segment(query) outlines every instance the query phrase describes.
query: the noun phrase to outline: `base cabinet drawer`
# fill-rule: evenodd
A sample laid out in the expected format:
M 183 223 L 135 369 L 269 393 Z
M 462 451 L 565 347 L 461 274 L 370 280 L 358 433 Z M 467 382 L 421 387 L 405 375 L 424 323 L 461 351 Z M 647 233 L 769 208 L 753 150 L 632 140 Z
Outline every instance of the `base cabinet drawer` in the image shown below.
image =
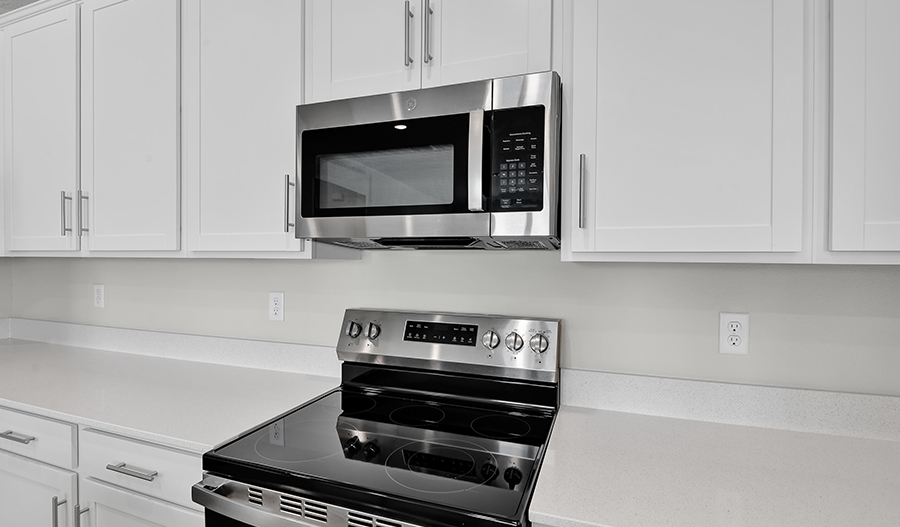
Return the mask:
M 69 469 L 76 469 L 76 462 L 77 426 L 59 421 L 0 407 L 0 449 L 44 462 L 53 465 Z
M 200 455 L 138 441 L 90 429 L 82 430 L 80 441 L 81 449 L 80 473 L 87 477 L 196 510 L 203 510 L 191 500 L 191 486 L 202 478 L 201 459 Z
M 51 526 L 74 527 L 74 509 L 77 499 L 77 473 L 54 467 L 10 453 L 0 452 L 0 526 L 9 527 Z
M 204 527 L 204 513 L 188 509 L 103 483 L 90 478 L 84 478 L 81 482 L 81 507 L 87 511 L 81 515 L 80 527 Z

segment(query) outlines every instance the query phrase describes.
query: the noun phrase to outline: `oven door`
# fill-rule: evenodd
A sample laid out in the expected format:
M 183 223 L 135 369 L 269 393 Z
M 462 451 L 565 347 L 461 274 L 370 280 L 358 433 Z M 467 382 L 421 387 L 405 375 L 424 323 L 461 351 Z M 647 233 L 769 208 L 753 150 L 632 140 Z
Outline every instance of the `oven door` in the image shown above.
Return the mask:
M 491 114 L 483 109 L 491 91 L 484 82 L 439 90 L 426 90 L 298 107 L 298 170 L 299 174 L 297 236 L 323 239 L 374 238 L 485 237 L 490 236 L 490 215 L 485 195 L 490 193 L 490 167 L 483 157 L 489 150 L 490 134 L 484 124 Z

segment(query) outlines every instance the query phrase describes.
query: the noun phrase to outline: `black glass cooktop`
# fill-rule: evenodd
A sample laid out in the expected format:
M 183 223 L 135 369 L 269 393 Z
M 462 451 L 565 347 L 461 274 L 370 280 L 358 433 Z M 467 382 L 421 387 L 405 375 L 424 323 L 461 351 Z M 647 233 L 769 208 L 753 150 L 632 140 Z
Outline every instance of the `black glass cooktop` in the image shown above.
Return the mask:
M 511 518 L 521 515 L 539 460 L 550 432 L 553 418 L 550 412 L 490 403 L 472 403 L 351 390 L 343 387 L 206 455 L 204 469 L 222 470 L 230 461 L 240 466 L 244 476 L 253 479 L 253 469 L 279 474 L 279 480 L 302 490 L 312 482 L 323 481 L 342 486 L 351 493 L 359 490 L 361 496 L 391 496 L 425 505 L 459 509 L 472 513 Z

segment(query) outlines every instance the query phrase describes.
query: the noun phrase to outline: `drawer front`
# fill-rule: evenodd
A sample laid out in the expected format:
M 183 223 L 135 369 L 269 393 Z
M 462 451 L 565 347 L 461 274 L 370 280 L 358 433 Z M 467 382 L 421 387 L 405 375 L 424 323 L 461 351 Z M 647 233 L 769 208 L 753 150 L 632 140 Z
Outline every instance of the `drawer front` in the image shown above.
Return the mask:
M 52 465 L 68 469 L 76 469 L 77 457 L 76 449 L 77 441 L 77 425 L 71 424 L 0 407 L 0 449 L 8 451 Z
M 194 454 L 106 433 L 90 429 L 82 430 L 80 441 L 80 472 L 84 475 L 160 499 L 181 505 L 196 510 L 203 510 L 200 506 L 191 501 L 191 486 L 202 479 L 201 455 Z

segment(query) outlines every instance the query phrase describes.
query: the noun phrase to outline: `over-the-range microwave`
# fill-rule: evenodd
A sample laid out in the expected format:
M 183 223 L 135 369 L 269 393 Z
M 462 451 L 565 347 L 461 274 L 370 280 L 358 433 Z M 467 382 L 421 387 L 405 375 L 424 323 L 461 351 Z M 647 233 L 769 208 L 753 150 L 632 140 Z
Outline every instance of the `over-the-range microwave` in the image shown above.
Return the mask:
M 369 249 L 559 249 L 560 130 L 561 86 L 558 74 L 551 72 L 297 106 L 297 189 L 296 236 L 348 247 Z

